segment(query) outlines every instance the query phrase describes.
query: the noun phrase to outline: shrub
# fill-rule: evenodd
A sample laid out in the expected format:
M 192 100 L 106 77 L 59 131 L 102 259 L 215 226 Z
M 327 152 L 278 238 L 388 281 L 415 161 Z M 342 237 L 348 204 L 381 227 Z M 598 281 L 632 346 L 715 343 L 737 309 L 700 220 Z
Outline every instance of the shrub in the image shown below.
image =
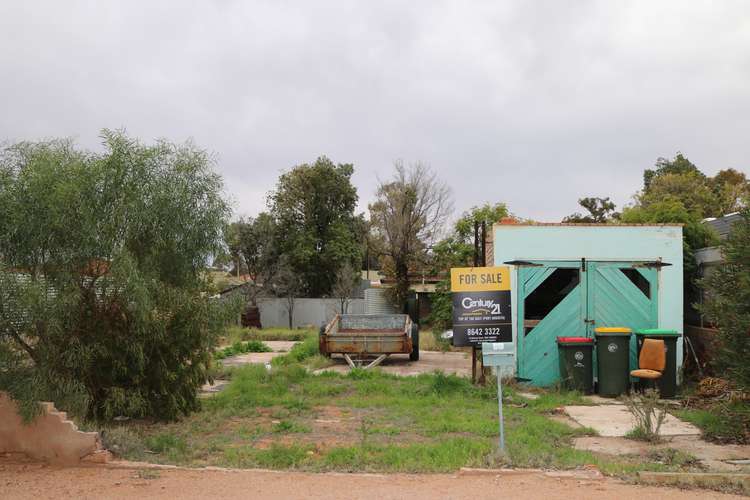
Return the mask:
M 139 434 L 128 428 L 121 425 L 116 427 L 106 428 L 100 431 L 103 447 L 119 457 L 124 457 L 132 459 L 139 459 L 143 457 L 145 449 L 145 445 Z
M 667 415 L 666 406 L 659 402 L 660 395 L 658 390 L 648 389 L 643 394 L 629 396 L 624 398 L 624 402 L 627 408 L 634 417 L 636 424 L 634 428 L 627 436 L 632 439 L 654 442 L 660 441 L 659 431 Z
M 118 132 L 103 131 L 104 153 L 97 154 L 76 150 L 70 142 L 20 143 L 0 151 L 0 284 L 0 386 L 21 402 L 27 417 L 33 412 L 35 399 L 52 399 L 63 409 L 91 420 L 108 420 L 118 415 L 172 419 L 198 408 L 197 388 L 205 382 L 213 348 L 226 322 L 237 316 L 233 305 L 210 300 L 206 295 L 203 269 L 209 257 L 219 249 L 230 209 L 222 198 L 222 180 L 211 171 L 210 157 L 190 144 L 178 145 L 162 142 L 146 147 Z
M 750 207 L 742 211 L 740 220 L 734 224 L 729 237 L 720 245 L 725 262 L 715 272 L 702 282 L 707 292 L 706 301 L 703 310 L 719 328 L 719 347 L 715 364 L 725 373 L 724 377 L 730 380 L 743 390 L 750 390 L 750 365 L 747 361 L 750 357 Z

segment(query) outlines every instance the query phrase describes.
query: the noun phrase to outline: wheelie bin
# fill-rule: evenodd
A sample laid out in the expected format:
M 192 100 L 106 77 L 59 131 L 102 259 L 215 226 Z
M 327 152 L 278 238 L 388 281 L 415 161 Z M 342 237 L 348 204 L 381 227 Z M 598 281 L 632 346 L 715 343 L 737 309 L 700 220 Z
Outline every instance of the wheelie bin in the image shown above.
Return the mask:
M 624 327 L 595 327 L 597 363 L 598 392 L 601 396 L 610 397 L 616 397 L 628 391 L 630 379 L 630 369 L 629 365 L 631 329 Z
M 681 336 L 676 330 L 662 329 L 643 329 L 635 332 L 637 341 L 637 350 L 639 355 L 645 338 L 663 339 L 665 346 L 666 362 L 665 369 L 661 378 L 655 382 L 659 388 L 661 398 L 671 398 L 675 396 L 677 391 L 677 359 L 676 355 L 677 349 L 677 343 Z
M 584 393 L 589 394 L 593 392 L 593 339 L 584 337 L 557 337 L 560 373 L 562 382 L 565 387 L 572 390 L 578 390 Z

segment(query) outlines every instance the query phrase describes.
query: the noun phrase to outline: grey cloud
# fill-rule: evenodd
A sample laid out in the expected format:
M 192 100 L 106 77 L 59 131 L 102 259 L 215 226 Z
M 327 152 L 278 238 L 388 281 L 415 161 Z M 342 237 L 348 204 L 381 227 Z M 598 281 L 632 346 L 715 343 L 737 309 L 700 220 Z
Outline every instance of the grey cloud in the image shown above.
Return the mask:
M 750 126 L 750 5 L 746 2 L 528 2 L 21 2 L 0 3 L 0 141 L 72 135 L 85 147 L 97 147 L 98 129 L 122 127 L 147 141 L 158 136 L 180 141 L 190 137 L 214 153 L 240 214 L 260 211 L 280 171 L 325 153 L 335 161 L 354 163 L 362 210 L 373 195 L 377 177 L 388 177 L 393 159 L 426 161 L 452 185 L 458 211 L 483 202 L 505 201 L 517 215 L 555 221 L 576 209 L 576 199 L 588 195 L 611 195 L 620 206 L 638 189 L 643 169 L 680 149 L 709 174 L 727 166 L 746 170 L 747 136 Z

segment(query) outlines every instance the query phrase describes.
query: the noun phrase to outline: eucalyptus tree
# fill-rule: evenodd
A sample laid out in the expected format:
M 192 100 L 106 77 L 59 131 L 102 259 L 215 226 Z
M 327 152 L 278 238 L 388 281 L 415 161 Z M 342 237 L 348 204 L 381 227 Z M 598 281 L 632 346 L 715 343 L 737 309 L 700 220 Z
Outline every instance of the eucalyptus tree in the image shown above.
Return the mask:
M 222 179 L 213 170 L 210 156 L 190 143 L 174 144 L 162 140 L 146 146 L 120 132 L 102 131 L 103 153 L 80 151 L 71 141 L 24 142 L 4 147 L 0 156 L 0 284 L 0 385 L 30 411 L 35 400 L 53 398 L 63 408 L 90 419 L 105 420 L 118 415 L 172 418 L 198 408 L 196 389 L 207 379 L 211 353 L 222 325 L 236 314 L 229 306 L 209 300 L 205 293 L 205 263 L 219 250 L 230 209 L 223 197 Z

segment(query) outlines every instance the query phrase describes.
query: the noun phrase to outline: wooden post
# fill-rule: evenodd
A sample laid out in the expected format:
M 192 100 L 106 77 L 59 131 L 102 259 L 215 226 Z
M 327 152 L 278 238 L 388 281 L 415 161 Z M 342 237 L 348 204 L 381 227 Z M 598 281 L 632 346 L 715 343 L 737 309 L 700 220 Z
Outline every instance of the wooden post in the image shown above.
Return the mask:
M 477 358 L 476 351 L 477 351 L 476 346 L 472 345 L 472 356 L 471 354 L 472 362 L 472 384 L 476 383 L 477 376 L 476 378 L 477 367 L 476 358 Z
M 482 220 L 481 225 L 481 235 L 480 246 L 481 254 L 479 258 L 479 261 L 482 267 L 486 267 L 486 254 L 485 250 L 486 232 L 486 222 Z M 483 361 L 480 353 L 479 358 L 477 362 L 479 369 L 479 377 L 478 383 L 483 386 L 486 382 L 485 371 L 483 364 Z

